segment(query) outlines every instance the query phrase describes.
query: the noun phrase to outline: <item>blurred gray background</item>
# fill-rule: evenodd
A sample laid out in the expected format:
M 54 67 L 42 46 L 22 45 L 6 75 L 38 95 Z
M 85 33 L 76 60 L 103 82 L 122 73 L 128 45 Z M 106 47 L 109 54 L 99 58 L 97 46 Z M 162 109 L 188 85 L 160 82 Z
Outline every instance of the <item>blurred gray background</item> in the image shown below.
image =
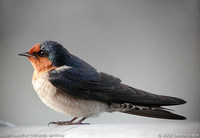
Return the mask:
M 73 54 L 78 56 L 92 65 L 100 71 L 108 73 L 121 78 L 123 82 L 134 87 L 158 94 L 176 96 L 185 99 L 188 103 L 184 105 L 168 107 L 189 118 L 184 122 L 191 121 L 200 121 L 200 86 L 200 11 L 199 0 L 165 0 L 167 1 L 155 0 L 72 0 L 7 0 L 0 0 L 0 61 L 1 65 L 0 78 L 0 120 L 8 121 L 18 125 L 46 125 L 49 121 L 70 120 L 71 117 L 60 114 L 47 107 L 41 101 L 33 89 L 31 84 L 33 68 L 30 63 L 26 58 L 16 55 L 21 52 L 28 51 L 34 44 L 48 40 L 54 40 L 59 42 Z M 123 114 L 121 113 L 103 113 L 97 118 L 92 118 L 85 121 L 93 124 L 118 123 L 129 123 L 146 122 L 150 123 L 159 122 L 180 122 L 177 121 L 154 119 Z

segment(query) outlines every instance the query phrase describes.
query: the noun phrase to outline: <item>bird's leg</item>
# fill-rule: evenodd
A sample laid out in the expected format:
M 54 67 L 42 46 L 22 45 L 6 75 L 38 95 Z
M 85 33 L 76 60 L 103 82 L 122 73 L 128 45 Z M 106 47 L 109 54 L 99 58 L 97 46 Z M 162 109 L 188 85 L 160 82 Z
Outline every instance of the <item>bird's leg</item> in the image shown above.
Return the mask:
M 79 117 L 74 117 L 72 120 L 68 121 L 63 121 L 51 122 L 47 125 L 49 126 L 50 124 L 63 125 L 73 125 L 73 121 L 74 121 Z
M 73 123 L 75 125 L 88 125 L 90 123 L 81 123 L 86 119 L 88 118 L 84 117 L 77 122 Z

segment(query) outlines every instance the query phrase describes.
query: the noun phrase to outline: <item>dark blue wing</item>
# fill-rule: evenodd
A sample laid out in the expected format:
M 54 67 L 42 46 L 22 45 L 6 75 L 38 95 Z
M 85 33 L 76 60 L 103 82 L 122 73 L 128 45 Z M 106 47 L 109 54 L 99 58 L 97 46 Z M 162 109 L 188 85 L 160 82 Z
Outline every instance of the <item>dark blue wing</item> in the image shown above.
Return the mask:
M 181 99 L 173 97 L 163 96 L 158 95 L 147 92 L 137 89 L 131 87 L 126 85 L 122 84 L 120 79 L 107 74 L 106 73 L 98 72 L 95 70 L 88 70 L 80 68 L 67 68 L 59 67 L 64 69 L 55 69 L 50 71 L 49 74 L 49 81 L 57 88 L 71 95 L 76 97 L 81 98 L 88 100 L 97 100 L 108 103 L 131 103 L 137 105 L 157 106 L 168 105 L 174 105 L 181 104 L 185 103 L 185 101 Z

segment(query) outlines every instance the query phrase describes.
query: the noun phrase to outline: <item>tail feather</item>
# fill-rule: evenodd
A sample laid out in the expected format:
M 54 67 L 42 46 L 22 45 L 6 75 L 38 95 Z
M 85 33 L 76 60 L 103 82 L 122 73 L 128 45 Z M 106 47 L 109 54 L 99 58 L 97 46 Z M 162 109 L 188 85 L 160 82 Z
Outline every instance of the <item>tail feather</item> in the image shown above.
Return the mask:
M 159 109 L 147 109 L 143 110 L 135 110 L 123 111 L 119 111 L 121 112 L 129 114 L 137 115 L 142 116 L 155 118 L 166 119 L 182 120 L 183 120 L 187 119 L 183 116 L 176 114 L 173 113 L 165 110 Z

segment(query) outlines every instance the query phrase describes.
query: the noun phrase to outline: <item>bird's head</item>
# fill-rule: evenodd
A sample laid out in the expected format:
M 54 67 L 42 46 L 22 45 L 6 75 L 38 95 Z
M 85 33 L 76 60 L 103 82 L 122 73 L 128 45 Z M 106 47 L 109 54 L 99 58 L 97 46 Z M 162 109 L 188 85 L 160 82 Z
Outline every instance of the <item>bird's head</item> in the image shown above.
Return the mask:
M 44 41 L 44 42 L 40 44 L 40 43 L 35 45 L 27 52 L 26 52 L 19 54 L 21 56 L 25 56 L 29 59 L 32 64 L 34 69 L 39 72 L 43 70 L 45 70 L 49 69 L 53 67 L 58 67 L 64 65 L 67 59 L 69 59 L 71 56 L 71 54 L 60 44 L 56 42 L 52 41 Z

